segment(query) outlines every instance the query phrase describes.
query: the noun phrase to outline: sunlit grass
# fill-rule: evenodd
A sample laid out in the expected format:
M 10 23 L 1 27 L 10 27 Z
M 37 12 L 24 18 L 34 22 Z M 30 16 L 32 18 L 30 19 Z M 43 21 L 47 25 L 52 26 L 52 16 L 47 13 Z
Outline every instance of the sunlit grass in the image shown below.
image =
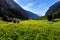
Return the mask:
M 31 20 L 19 21 L 21 22 L 17 24 L 12 22 L 5 22 L 0 20 L 1 21 L 0 24 L 0 40 L 60 40 L 60 21 L 56 22 L 50 22 L 46 20 Z M 60 19 L 59 18 L 59 20 L 60 20 Z

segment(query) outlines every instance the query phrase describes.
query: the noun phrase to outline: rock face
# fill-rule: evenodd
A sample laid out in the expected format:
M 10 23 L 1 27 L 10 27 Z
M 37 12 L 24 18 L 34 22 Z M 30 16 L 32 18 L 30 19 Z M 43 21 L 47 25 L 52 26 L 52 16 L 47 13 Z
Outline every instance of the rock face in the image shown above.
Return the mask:
M 2 19 L 6 20 L 8 18 L 13 18 L 26 19 L 30 19 L 28 18 L 32 15 L 29 16 L 29 13 L 21 7 L 15 2 L 13 1 L 15 0 L 0 0 L 0 17 L 2 17 Z M 39 16 L 35 14 L 32 16 L 36 15 L 38 18 Z M 32 12 L 32 14 L 33 14 L 33 13 Z M 34 18 L 35 18 L 35 17 L 34 16 Z
M 58 2 L 57 2 L 50 7 L 46 13 L 45 16 L 47 16 L 47 19 L 50 15 L 52 19 L 59 18 L 60 18 L 60 1 Z

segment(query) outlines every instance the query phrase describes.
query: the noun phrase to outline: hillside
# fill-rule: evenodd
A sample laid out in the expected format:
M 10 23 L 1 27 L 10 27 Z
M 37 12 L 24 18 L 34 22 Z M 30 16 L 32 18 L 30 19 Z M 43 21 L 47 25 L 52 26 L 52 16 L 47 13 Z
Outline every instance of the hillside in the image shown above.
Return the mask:
M 26 14 L 27 12 L 29 17 L 27 18 L 32 19 L 36 19 L 40 17 L 41 16 L 37 16 L 39 15 L 32 13 L 34 12 L 26 11 Z
M 49 15 L 52 16 L 53 19 L 58 18 L 60 18 L 60 1 L 57 2 L 51 6 L 48 10 L 45 15 L 48 17 Z
M 30 13 L 25 10 L 15 2 L 13 1 L 15 0 L 0 0 L 0 18 L 1 16 L 3 20 L 7 21 L 8 18 L 14 18 L 25 19 L 23 20 L 27 19 L 26 20 L 30 18 L 32 19 L 33 18 L 37 18 L 32 16 L 34 16 L 34 15 L 38 17 L 39 17 L 39 16 L 31 12 L 30 11 Z M 31 16 L 30 14 L 31 13 Z
M 0 19 L 0 40 L 60 40 L 60 19 L 58 19 L 58 22 L 49 22 L 46 20 L 30 20 L 22 21 L 18 24 L 14 24 L 16 23 L 2 21 Z

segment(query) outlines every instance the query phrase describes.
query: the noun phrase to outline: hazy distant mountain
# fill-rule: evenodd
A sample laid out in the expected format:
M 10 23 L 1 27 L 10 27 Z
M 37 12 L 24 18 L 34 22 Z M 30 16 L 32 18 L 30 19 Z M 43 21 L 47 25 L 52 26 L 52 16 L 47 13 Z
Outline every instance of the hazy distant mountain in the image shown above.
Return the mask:
M 45 15 L 47 16 L 52 15 L 52 18 L 60 18 L 60 1 L 58 2 L 57 2 L 51 6 L 48 10 Z
M 0 0 L 0 17 L 2 17 L 4 19 L 8 17 L 8 18 L 12 17 L 13 18 L 26 19 L 32 18 L 30 19 L 35 18 L 39 17 L 39 16 L 31 12 L 25 10 L 15 2 L 13 1 L 15 0 Z
M 25 11 L 28 13 L 29 19 L 32 19 L 39 18 L 39 16 L 29 11 Z

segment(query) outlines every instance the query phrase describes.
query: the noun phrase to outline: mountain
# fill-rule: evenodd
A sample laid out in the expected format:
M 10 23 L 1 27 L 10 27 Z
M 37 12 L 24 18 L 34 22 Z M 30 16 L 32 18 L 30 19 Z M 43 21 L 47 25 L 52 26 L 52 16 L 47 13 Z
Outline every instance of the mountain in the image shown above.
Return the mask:
M 53 18 L 53 19 L 58 18 L 60 18 L 60 1 L 57 2 L 50 7 L 46 13 L 45 16 L 49 17 L 49 16 Z
M 27 12 L 29 17 L 27 18 L 31 19 L 35 19 L 41 17 L 29 11 L 25 11 Z
M 30 19 L 34 18 L 39 17 L 39 16 L 29 11 L 25 10 L 15 2 L 13 1 L 15 0 L 0 0 L 0 18 L 1 16 L 3 20 L 7 20 L 7 18 L 14 18 L 25 19 L 23 20 L 27 19 L 25 20 L 32 18 Z

